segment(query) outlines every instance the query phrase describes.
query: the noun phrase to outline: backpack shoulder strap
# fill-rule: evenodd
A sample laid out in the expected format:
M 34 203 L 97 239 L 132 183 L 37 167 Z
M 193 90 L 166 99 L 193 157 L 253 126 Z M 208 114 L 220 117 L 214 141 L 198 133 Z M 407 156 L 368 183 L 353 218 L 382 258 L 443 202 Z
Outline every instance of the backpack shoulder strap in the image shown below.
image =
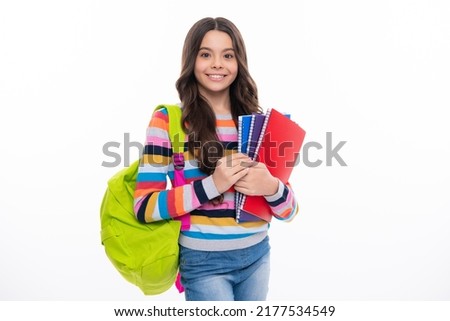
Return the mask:
M 185 133 L 182 127 L 182 111 L 179 105 L 160 105 L 155 108 L 155 111 L 165 108 L 168 112 L 169 124 L 169 137 L 172 145 L 174 172 L 174 185 L 177 186 L 184 185 L 186 182 L 184 174 L 184 154 Z M 190 230 L 190 215 L 186 214 L 174 219 L 181 221 L 181 231 Z M 184 291 L 184 287 L 181 283 L 180 273 L 178 273 L 175 284 L 180 293 Z
M 175 175 L 174 179 L 176 187 L 177 186 L 185 184 L 184 174 L 182 171 L 184 168 L 184 154 L 185 132 L 184 132 L 181 124 L 182 112 L 181 107 L 177 105 L 160 105 L 155 108 L 155 111 L 163 109 L 167 110 L 169 122 L 169 136 L 172 146 L 172 150 L 173 154 L 172 158 L 174 166 L 175 171 Z
M 160 105 L 155 108 L 155 111 L 163 109 L 166 109 L 168 113 L 169 123 L 169 136 L 171 141 L 172 147 L 173 152 L 178 154 L 179 153 L 184 153 L 185 134 L 182 128 L 181 121 L 182 111 L 179 105 Z
M 172 159 L 174 167 L 174 186 L 180 186 L 186 183 L 184 172 L 184 145 L 186 136 L 181 124 L 182 115 L 182 111 L 179 105 L 160 105 L 155 108 L 155 111 L 163 109 L 167 110 L 169 121 L 169 136 L 172 146 Z M 181 221 L 181 230 L 189 230 L 190 226 L 190 217 L 188 214 L 175 218 Z

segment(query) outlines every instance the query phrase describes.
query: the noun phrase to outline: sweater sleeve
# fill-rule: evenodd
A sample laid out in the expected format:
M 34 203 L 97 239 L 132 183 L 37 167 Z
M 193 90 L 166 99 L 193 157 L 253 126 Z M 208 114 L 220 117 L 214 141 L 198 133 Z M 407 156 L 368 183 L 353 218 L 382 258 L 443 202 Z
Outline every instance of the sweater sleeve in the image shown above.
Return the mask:
M 141 159 L 141 163 L 138 172 L 134 197 L 134 211 L 137 219 L 141 222 L 145 223 L 178 217 L 188 213 L 205 203 L 219 195 L 211 176 L 198 180 L 187 183 L 185 185 L 169 188 L 167 183 L 168 179 L 169 171 L 173 171 L 172 158 L 172 148 L 168 132 L 169 125 L 167 111 L 163 110 L 159 110 L 154 113 L 147 129 L 145 147 Z
M 278 190 L 274 195 L 266 196 L 265 197 L 271 209 L 274 216 L 275 217 L 280 220 L 289 221 L 295 217 L 298 212 L 298 204 L 295 196 L 291 188 L 289 183 L 285 184 L 284 185 L 280 180 Z

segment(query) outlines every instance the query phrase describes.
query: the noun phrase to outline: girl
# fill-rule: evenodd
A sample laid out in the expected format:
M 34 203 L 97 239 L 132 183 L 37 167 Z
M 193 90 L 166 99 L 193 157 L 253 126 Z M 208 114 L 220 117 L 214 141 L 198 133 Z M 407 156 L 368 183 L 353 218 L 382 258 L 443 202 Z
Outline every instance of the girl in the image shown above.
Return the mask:
M 270 247 L 268 237 L 268 223 L 264 221 L 237 223 L 235 219 L 234 190 L 249 195 L 263 195 L 271 207 L 274 217 L 283 220 L 289 220 L 297 213 L 297 204 L 291 188 L 272 176 L 263 163 L 252 163 L 248 156 L 236 152 L 237 142 L 237 116 L 261 111 L 258 102 L 256 86 L 248 70 L 245 46 L 239 31 L 232 22 L 223 18 L 204 18 L 193 25 L 186 37 L 182 55 L 182 70 L 176 85 L 181 102 L 183 128 L 187 134 L 185 161 L 186 184 L 166 191 L 166 175 L 172 175 L 174 169 L 170 157 L 164 157 L 171 149 L 168 133 L 168 117 L 165 111 L 154 112 L 148 128 L 146 145 L 154 146 L 144 150 L 150 156 L 139 169 L 138 182 L 135 193 L 135 212 L 137 219 L 144 223 L 169 218 L 174 218 L 190 213 L 191 227 L 180 234 L 180 272 L 186 300 L 265 300 L 268 292 Z

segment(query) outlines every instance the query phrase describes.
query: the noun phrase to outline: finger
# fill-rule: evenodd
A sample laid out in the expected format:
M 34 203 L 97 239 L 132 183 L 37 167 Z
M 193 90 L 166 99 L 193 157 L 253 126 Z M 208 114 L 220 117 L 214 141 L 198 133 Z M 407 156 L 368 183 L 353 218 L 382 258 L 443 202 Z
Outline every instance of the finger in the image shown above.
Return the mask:
M 242 162 L 248 163 L 252 162 L 251 158 L 244 154 L 239 153 L 237 154 L 233 154 L 232 160 L 233 164 L 239 164 L 244 163 Z
M 224 165 L 228 167 L 233 167 L 237 166 L 243 161 L 250 161 L 249 157 L 243 154 L 239 154 L 241 153 L 237 154 L 233 154 L 229 155 L 223 157 L 218 161 L 216 166 Z
M 252 167 L 254 165 L 253 164 L 252 160 L 247 157 L 238 157 L 240 158 L 226 160 L 228 161 L 226 162 L 225 166 L 226 166 L 234 171 L 239 171 L 243 169 L 244 168 Z
M 230 155 L 235 159 L 242 158 L 249 158 L 249 156 L 243 153 L 234 153 Z
M 235 182 L 235 186 L 236 185 L 240 187 L 246 186 L 246 185 L 250 182 L 246 179 L 247 175 L 242 176 L 239 180 Z
M 249 158 L 248 156 L 242 153 L 233 153 L 222 157 L 222 159 L 229 160 L 236 160 L 244 158 Z
M 242 168 L 242 169 L 238 171 L 233 174 L 233 180 L 236 182 L 243 178 L 248 173 L 249 169 L 250 168 Z
M 241 179 L 242 180 L 238 180 L 234 185 L 234 187 L 236 190 L 240 189 L 238 190 L 243 190 L 248 189 L 248 185 Z
M 238 187 L 235 185 L 234 187 L 235 191 L 236 191 L 243 194 L 248 195 L 252 195 L 252 191 L 250 189 L 243 187 Z
M 240 166 L 245 167 L 253 167 L 257 165 L 259 163 L 251 160 L 243 160 L 240 162 Z
M 231 176 L 233 181 L 234 181 L 238 178 L 234 177 L 239 174 L 241 172 L 245 170 L 246 170 L 246 168 L 239 166 L 233 166 L 235 167 L 227 168 L 226 173 L 227 171 L 227 175 Z M 242 174 L 244 174 L 243 172 Z

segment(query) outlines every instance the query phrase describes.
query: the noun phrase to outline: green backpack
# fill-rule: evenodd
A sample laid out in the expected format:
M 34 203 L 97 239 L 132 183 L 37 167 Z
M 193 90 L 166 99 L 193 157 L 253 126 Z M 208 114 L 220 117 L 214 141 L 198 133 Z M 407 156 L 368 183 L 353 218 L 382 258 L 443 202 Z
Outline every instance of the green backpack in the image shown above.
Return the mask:
M 177 277 L 179 262 L 178 258 L 179 254 L 178 238 L 180 233 L 181 222 L 177 220 L 166 220 L 144 224 L 137 220 L 134 213 L 134 193 L 140 160 L 137 160 L 128 167 L 121 170 L 108 180 L 107 189 L 103 198 L 100 211 L 101 229 L 101 240 L 107 256 L 114 266 L 126 280 L 138 286 L 146 296 L 159 294 L 167 290 L 174 284 Z M 168 111 L 169 119 L 169 134 L 172 144 L 173 155 L 178 157 L 183 156 L 185 134 L 181 127 L 181 110 L 179 106 L 173 105 L 159 105 L 154 111 L 164 108 Z M 182 172 L 184 164 L 184 158 L 181 166 L 176 166 L 177 170 Z

